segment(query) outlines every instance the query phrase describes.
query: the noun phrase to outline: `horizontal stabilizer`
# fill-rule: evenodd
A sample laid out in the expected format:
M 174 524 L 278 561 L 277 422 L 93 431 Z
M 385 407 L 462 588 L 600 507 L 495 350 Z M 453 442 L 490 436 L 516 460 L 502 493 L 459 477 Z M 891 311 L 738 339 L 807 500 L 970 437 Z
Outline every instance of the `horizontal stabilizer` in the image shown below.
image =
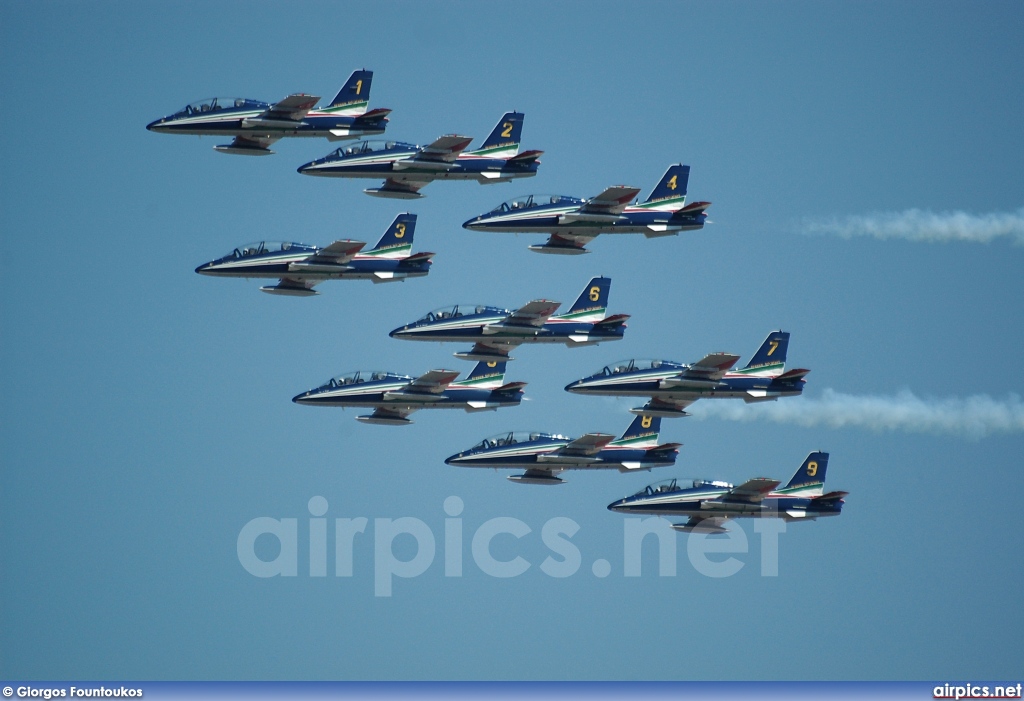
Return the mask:
M 501 385 L 492 391 L 507 393 L 516 392 L 521 390 L 528 384 L 525 382 L 512 382 Z
M 411 255 L 401 260 L 399 265 L 410 265 L 433 259 L 432 258 L 437 254 L 432 252 L 420 252 Z
M 773 383 L 794 383 L 804 378 L 811 371 L 807 369 L 793 369 L 782 374 L 773 379 Z
M 508 159 L 507 163 L 515 163 L 525 165 L 538 160 L 538 159 L 544 152 L 540 150 L 529 150 Z
M 365 113 L 355 119 L 353 125 L 358 126 L 362 122 L 374 122 L 387 116 L 393 110 L 386 108 L 376 108 Z
M 613 328 L 621 326 L 630 318 L 630 314 L 615 314 L 593 324 L 595 328 Z
M 684 444 L 672 442 L 674 443 L 667 443 L 656 446 L 648 450 L 648 452 L 653 452 L 674 451 L 678 450 Z
M 842 500 L 849 495 L 849 492 L 841 491 L 834 491 L 812 498 L 812 501 L 819 502 L 830 502 Z
M 695 214 L 704 211 L 713 203 L 704 201 L 694 202 L 677 211 L 678 214 Z

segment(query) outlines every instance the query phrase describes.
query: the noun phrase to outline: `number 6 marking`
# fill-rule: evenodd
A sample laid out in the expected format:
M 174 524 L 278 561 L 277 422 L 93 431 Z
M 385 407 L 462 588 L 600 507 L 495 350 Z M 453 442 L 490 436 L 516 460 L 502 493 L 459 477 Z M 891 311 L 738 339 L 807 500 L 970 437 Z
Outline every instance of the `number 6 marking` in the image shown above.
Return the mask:
M 589 291 L 589 300 L 596 302 L 600 299 L 600 290 L 598 286 L 593 286 Z

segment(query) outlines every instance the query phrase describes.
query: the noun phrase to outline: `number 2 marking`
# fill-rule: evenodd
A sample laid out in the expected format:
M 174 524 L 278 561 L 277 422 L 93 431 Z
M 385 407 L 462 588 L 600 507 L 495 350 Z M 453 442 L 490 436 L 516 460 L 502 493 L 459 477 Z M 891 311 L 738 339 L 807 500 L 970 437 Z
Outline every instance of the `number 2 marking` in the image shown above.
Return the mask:
M 641 426 L 646 429 L 646 428 L 650 428 L 652 421 L 652 417 L 648 416 L 643 416 L 641 422 Z
M 818 465 L 816 461 L 810 461 L 807 466 L 807 475 L 811 477 L 815 476 L 817 471 Z
M 396 225 L 396 230 L 395 237 L 399 239 L 404 237 L 406 230 L 406 226 L 403 222 Z
M 506 138 L 511 137 L 511 133 L 513 128 L 513 124 L 509 122 L 505 122 L 503 125 L 503 131 L 501 132 L 501 136 Z
M 361 92 L 362 80 L 357 80 L 356 85 L 356 95 L 360 95 Z
M 589 289 L 589 300 L 596 302 L 600 299 L 600 291 L 599 287 L 595 286 Z
M 770 341 L 771 348 L 767 354 L 769 357 L 774 353 L 778 346 L 779 345 L 778 341 Z
M 673 175 L 667 183 L 667 187 L 672 190 L 675 190 L 677 187 L 677 176 Z

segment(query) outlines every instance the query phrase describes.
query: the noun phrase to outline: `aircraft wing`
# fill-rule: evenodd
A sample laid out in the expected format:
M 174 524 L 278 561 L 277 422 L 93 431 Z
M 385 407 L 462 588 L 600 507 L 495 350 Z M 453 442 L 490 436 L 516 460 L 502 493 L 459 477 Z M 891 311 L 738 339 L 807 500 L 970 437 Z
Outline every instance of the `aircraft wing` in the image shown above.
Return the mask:
M 501 325 L 542 327 L 559 307 L 561 303 L 548 300 L 533 300 L 515 311 L 503 321 Z
M 603 192 L 587 201 L 579 210 L 580 214 L 591 214 L 618 215 L 622 213 L 627 205 L 640 193 L 640 188 L 625 186 L 613 186 L 606 188 Z
M 727 522 L 727 517 L 718 517 L 704 518 L 693 516 L 684 524 L 676 524 L 672 525 L 673 530 L 690 533 L 723 534 L 727 532 L 723 525 Z
M 351 240 L 336 240 L 307 259 L 308 262 L 321 262 L 337 264 L 344 264 L 349 262 L 367 243 Z
M 739 356 L 727 353 L 711 353 L 682 371 L 679 375 L 661 380 L 660 387 L 667 389 L 677 388 L 682 389 L 698 389 L 703 387 L 714 386 L 737 361 Z
M 440 137 L 430 144 L 422 148 L 412 159 L 418 161 L 438 161 L 448 163 L 453 163 L 472 141 L 472 137 L 457 135 L 446 135 Z
M 262 151 L 269 151 L 269 146 L 281 138 L 274 136 L 259 136 L 249 135 L 247 136 L 236 136 L 230 144 L 220 149 L 230 152 L 249 151 L 253 151 L 258 153 Z
M 321 97 L 303 94 L 293 94 L 272 105 L 254 119 L 258 121 L 286 121 L 301 122 L 320 99 Z
M 749 480 L 742 484 L 737 486 L 719 498 L 720 501 L 756 504 L 760 503 L 767 494 L 768 494 L 781 483 L 779 481 L 765 478 L 755 478 Z
M 406 388 L 411 391 L 434 394 L 441 394 L 448 386 L 448 385 L 458 377 L 460 371 L 442 370 L 432 370 L 418 377 Z
M 400 409 L 379 407 L 376 407 L 372 414 L 368 415 L 368 419 L 367 423 L 378 423 L 399 422 L 406 423 L 406 417 L 418 409 L 415 407 L 404 407 Z
M 608 434 L 594 433 L 590 433 L 575 439 L 566 445 L 554 452 L 555 455 L 566 456 L 592 456 L 598 453 L 609 443 L 614 440 L 615 436 Z

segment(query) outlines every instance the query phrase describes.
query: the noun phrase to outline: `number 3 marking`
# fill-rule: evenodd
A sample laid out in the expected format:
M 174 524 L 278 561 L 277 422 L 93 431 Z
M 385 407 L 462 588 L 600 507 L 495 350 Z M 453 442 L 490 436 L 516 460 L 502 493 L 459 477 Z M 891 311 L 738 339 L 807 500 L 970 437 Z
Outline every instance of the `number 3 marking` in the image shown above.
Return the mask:
M 595 286 L 589 289 L 589 300 L 596 302 L 600 299 L 600 291 L 599 287 Z
M 509 122 L 505 122 L 503 125 L 503 131 L 501 132 L 501 136 L 506 138 L 511 137 L 511 133 L 513 128 L 513 124 Z
M 406 229 L 406 225 L 404 223 L 400 223 L 396 225 L 396 230 L 395 237 L 400 239 L 404 237 Z
M 818 466 L 817 462 L 812 461 L 807 464 L 807 472 L 808 476 L 812 477 L 816 475 L 817 470 Z

